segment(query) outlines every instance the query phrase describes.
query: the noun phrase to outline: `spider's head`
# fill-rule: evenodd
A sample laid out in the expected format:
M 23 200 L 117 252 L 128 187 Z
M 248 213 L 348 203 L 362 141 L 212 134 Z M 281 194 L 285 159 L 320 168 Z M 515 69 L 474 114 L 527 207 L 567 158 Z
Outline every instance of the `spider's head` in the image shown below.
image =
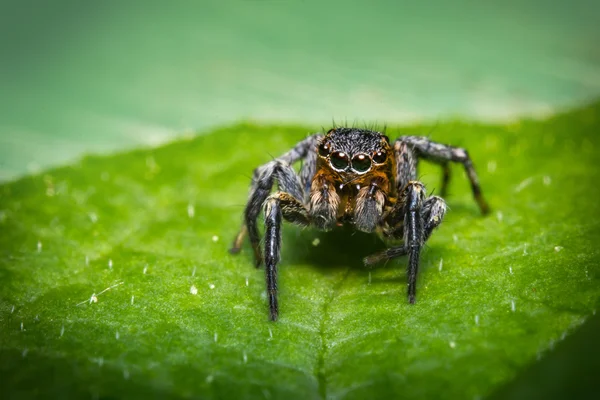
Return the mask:
M 381 133 L 364 129 L 348 128 L 336 128 L 329 130 L 318 146 L 319 165 L 335 173 L 339 176 L 360 175 L 379 170 L 389 170 L 393 159 L 393 154 L 388 137 Z

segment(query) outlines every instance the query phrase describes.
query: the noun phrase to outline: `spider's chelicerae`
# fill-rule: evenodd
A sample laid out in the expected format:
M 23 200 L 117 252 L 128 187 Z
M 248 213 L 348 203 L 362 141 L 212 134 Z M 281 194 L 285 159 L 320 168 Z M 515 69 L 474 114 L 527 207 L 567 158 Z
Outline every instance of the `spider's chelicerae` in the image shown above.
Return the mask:
M 441 196 L 445 194 L 450 175 L 449 162 L 458 162 L 464 166 L 476 201 L 484 214 L 490 210 L 481 193 L 477 175 L 466 150 L 434 142 L 425 137 L 403 136 L 391 143 L 388 137 L 379 132 L 353 128 L 333 128 L 325 134 L 315 134 L 302 141 L 283 155 L 255 169 L 244 215 L 244 223 L 231 248 L 231 253 L 238 253 L 247 234 L 252 246 L 257 268 L 265 262 L 267 291 L 271 321 L 278 320 L 277 267 L 280 257 L 282 219 L 301 226 L 313 226 L 321 230 L 330 230 L 338 226 L 351 225 L 354 229 L 365 232 L 375 232 L 387 240 L 402 240 L 401 244 L 365 258 L 363 263 L 370 265 L 408 254 L 408 302 L 415 303 L 416 283 L 421 249 L 433 231 L 442 222 L 446 209 L 445 201 L 439 196 L 427 196 L 424 185 L 417 180 L 417 165 L 420 158 L 440 164 L 443 170 Z M 263 207 L 265 219 L 264 261 L 260 245 L 261 240 L 257 224 L 257 218 Z M 303 161 L 299 175 L 291 166 L 298 161 Z M 272 186 L 277 181 L 278 191 L 272 194 Z

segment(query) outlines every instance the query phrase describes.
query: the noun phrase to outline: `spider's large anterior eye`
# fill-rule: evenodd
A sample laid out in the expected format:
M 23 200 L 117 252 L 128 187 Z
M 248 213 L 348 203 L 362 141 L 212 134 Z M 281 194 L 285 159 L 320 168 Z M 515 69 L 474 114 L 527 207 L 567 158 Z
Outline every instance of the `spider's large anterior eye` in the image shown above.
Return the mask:
M 329 151 L 330 149 L 329 144 L 325 143 L 321 143 L 318 148 L 318 152 L 320 156 L 325 157 L 326 157 L 329 155 Z
M 341 152 L 337 152 L 330 155 L 330 162 L 333 167 L 337 170 L 344 170 L 349 166 L 349 162 L 348 157 L 345 153 Z
M 357 154 L 359 155 L 354 156 L 352 160 L 352 167 L 355 171 L 360 173 L 365 172 L 369 170 L 371 166 L 371 158 L 364 154 Z
M 378 151 L 378 152 L 374 154 L 373 159 L 374 162 L 378 164 L 381 164 L 385 162 L 387 157 L 387 155 L 385 151 Z

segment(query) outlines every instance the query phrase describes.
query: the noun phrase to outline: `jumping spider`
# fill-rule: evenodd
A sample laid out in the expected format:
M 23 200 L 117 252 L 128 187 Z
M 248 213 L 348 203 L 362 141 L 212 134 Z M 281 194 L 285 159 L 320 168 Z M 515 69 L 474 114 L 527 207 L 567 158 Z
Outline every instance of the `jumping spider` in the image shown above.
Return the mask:
M 477 175 L 466 150 L 433 142 L 424 137 L 404 136 L 391 143 L 388 137 L 379 132 L 364 129 L 346 128 L 333 128 L 325 134 L 315 134 L 300 142 L 285 154 L 255 169 L 244 215 L 244 223 L 231 248 L 230 253 L 238 253 L 247 234 L 254 252 L 255 263 L 258 268 L 263 262 L 257 220 L 260 210 L 264 207 L 265 223 L 265 249 L 266 281 L 271 321 L 278 319 L 277 287 L 277 267 L 280 257 L 282 219 L 301 226 L 312 226 L 325 231 L 348 224 L 358 231 L 378 233 L 383 239 L 402 239 L 402 244 L 364 258 L 365 266 L 408 254 L 408 302 L 415 303 L 416 281 L 421 249 L 433 231 L 442 222 L 446 209 L 444 200 L 437 196 L 427 197 L 424 185 L 417 180 L 417 165 L 420 158 L 440 164 L 443 169 L 441 195 L 444 196 L 450 177 L 449 162 L 457 162 L 463 165 L 470 181 L 473 194 L 482 212 L 487 213 L 489 208 L 481 193 Z M 301 160 L 302 166 L 299 174 L 293 169 L 292 164 Z M 279 191 L 270 194 L 275 181 Z

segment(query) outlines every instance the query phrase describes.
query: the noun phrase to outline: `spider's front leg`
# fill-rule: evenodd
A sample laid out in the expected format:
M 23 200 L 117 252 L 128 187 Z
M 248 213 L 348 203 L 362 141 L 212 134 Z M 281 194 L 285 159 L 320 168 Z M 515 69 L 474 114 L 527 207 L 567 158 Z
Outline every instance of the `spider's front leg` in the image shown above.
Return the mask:
M 404 225 L 404 246 L 408 254 L 409 260 L 407 273 L 408 281 L 408 299 L 411 304 L 415 303 L 416 283 L 416 278 L 419 265 L 420 253 L 424 240 L 424 234 L 422 212 L 423 204 L 425 196 L 425 191 L 423 185 L 418 182 L 413 181 L 408 184 L 406 191 L 406 197 Z
M 258 268 L 262 263 L 263 259 L 260 247 L 260 237 L 257 225 L 257 218 L 265 201 L 271 192 L 274 183 L 277 182 L 280 190 L 287 192 L 298 199 L 302 199 L 304 194 L 303 181 L 311 172 L 310 168 L 306 168 L 306 172 L 302 177 L 298 176 L 290 164 L 302 159 L 311 159 L 310 166 L 314 163 L 313 159 L 315 146 L 322 136 L 319 134 L 315 134 L 298 143 L 295 147 L 276 159 L 256 168 L 253 175 L 248 201 L 244 213 L 244 222 L 230 249 L 231 254 L 239 253 L 244 239 L 248 235 L 254 252 L 255 264 Z
M 403 238 L 403 245 L 392 247 L 367 257 L 363 260 L 365 265 L 369 266 L 401 256 L 408 255 L 409 259 L 407 271 L 408 285 L 408 299 L 410 303 L 414 303 L 416 294 L 416 282 L 419 266 L 421 249 L 432 233 L 441 223 L 446 211 L 446 205 L 443 199 L 437 196 L 426 197 L 426 192 L 424 187 L 419 181 L 410 181 L 402 193 L 399 201 L 389 216 L 389 221 L 402 220 L 401 226 L 396 232 L 399 238 Z
M 315 172 L 316 166 L 316 146 L 323 135 L 315 134 L 298 143 L 294 148 L 276 159 L 255 169 L 250 190 L 249 197 L 244 213 L 244 221 L 241 229 L 236 237 L 230 250 L 231 253 L 238 253 L 245 237 L 249 237 L 254 253 L 256 267 L 260 267 L 263 261 L 263 257 L 260 247 L 260 236 L 257 224 L 257 219 L 261 209 L 264 209 L 266 230 L 265 247 L 266 280 L 270 311 L 270 318 L 275 321 L 278 315 L 277 292 L 277 266 L 280 257 L 281 239 L 281 218 L 300 225 L 307 225 L 309 221 L 308 211 L 302 202 L 305 197 L 305 190 Z M 300 160 L 305 161 L 299 176 L 291 164 Z M 276 182 L 280 191 L 270 196 L 271 190 Z
M 303 204 L 289 193 L 281 192 L 277 192 L 267 198 L 264 205 L 265 221 L 265 261 L 266 273 L 267 293 L 269 301 L 270 319 L 276 322 L 278 315 L 277 286 L 277 265 L 280 261 L 281 241 L 281 227 L 282 217 L 287 221 L 303 226 L 308 226 L 310 222 L 308 211 Z
M 406 200 L 404 214 L 404 248 L 409 257 L 408 272 L 408 299 L 411 304 L 415 304 L 417 274 L 419 269 L 420 255 L 421 250 L 424 244 L 430 237 L 434 229 L 440 225 L 446 212 L 446 205 L 443 199 L 436 196 L 432 196 L 426 199 L 425 187 L 419 182 L 409 182 L 406 193 Z

